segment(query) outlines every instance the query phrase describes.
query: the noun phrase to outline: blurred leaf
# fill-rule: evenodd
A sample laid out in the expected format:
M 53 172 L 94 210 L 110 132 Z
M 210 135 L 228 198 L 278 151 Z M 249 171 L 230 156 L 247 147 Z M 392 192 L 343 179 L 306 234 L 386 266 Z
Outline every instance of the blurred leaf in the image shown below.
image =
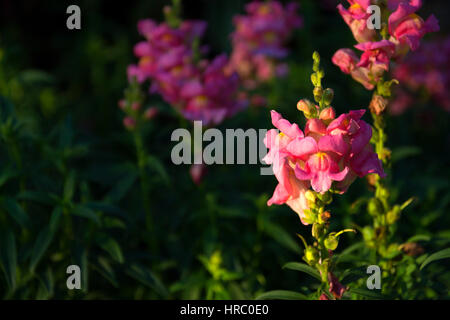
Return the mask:
M 415 235 L 409 238 L 406 242 L 412 242 L 425 241 L 429 241 L 433 238 L 431 236 L 423 234 L 419 234 L 421 235 Z
M 15 169 L 11 168 L 6 168 L 0 175 L 0 187 L 4 185 L 10 179 L 18 176 L 18 172 Z
M 63 199 L 67 202 L 71 200 L 73 197 L 75 190 L 75 171 L 73 170 L 71 170 L 65 182 L 63 195 Z
M 98 225 L 100 225 L 101 224 L 100 219 L 97 213 L 94 211 L 85 206 L 81 205 L 76 205 L 72 208 L 71 213 L 71 214 L 89 219 L 93 221 Z
M 406 158 L 414 156 L 421 154 L 422 150 L 419 147 L 415 146 L 403 146 L 405 147 L 401 147 L 393 149 L 391 159 L 392 163 L 395 163 Z
M 310 266 L 303 263 L 293 262 L 288 262 L 290 263 L 286 263 L 283 267 L 283 269 L 287 269 L 297 271 L 303 272 L 315 278 L 320 281 L 321 281 L 321 277 L 318 271 Z
M 102 258 L 104 257 L 99 257 L 98 260 L 98 265 L 93 265 L 97 272 L 98 272 L 116 288 L 120 287 L 119 286 L 118 282 L 113 269 L 107 260 L 108 259 Z
M 52 212 L 50 219 L 49 226 L 50 231 L 54 233 L 57 229 L 59 225 L 60 220 L 62 216 L 63 211 L 61 207 L 58 206 L 57 208 L 56 206 Z
M 367 267 L 366 266 L 362 266 L 360 267 L 353 268 L 345 271 L 342 276 L 342 280 L 340 281 L 342 285 L 346 285 L 350 283 L 354 282 L 362 278 L 368 277 L 367 271 Z
M 275 240 L 282 245 L 287 248 L 298 254 L 301 254 L 302 250 L 298 244 L 294 239 L 294 238 L 289 235 L 282 227 L 271 222 L 266 220 L 265 222 L 264 220 L 264 231 Z
M 131 173 L 127 175 L 117 183 L 114 187 L 108 194 L 105 198 L 110 200 L 113 202 L 119 202 L 126 194 L 131 188 L 135 182 L 138 176 L 136 172 L 129 172 Z
M 11 198 L 7 198 L 2 201 L 2 203 L 6 210 L 13 219 L 23 228 L 29 228 L 30 224 L 30 219 L 28 215 L 22 208 L 19 203 L 17 203 L 15 199 Z
M 151 288 L 163 298 L 168 298 L 168 292 L 166 288 L 162 283 L 151 271 L 144 267 L 137 264 L 133 264 L 132 266 L 127 269 L 127 274 L 129 275 L 138 281 Z
M 350 288 L 348 292 L 350 293 L 359 295 L 366 298 L 375 299 L 385 300 L 389 298 L 388 297 L 383 295 L 379 292 L 381 290 L 372 290 L 357 288 Z
M 420 267 L 420 271 L 421 270 L 425 267 L 432 262 L 444 259 L 450 258 L 450 248 L 447 248 L 432 254 L 424 261 Z
M 150 168 L 153 168 L 160 176 L 166 185 L 170 184 L 170 179 L 164 166 L 159 159 L 155 157 L 150 155 L 147 159 L 147 162 Z
M 118 243 L 112 238 L 105 234 L 100 234 L 102 235 L 97 236 L 95 240 L 98 245 L 104 250 L 116 261 L 121 264 L 124 262 L 124 259 L 122 251 Z
M 25 200 L 32 201 L 46 205 L 53 205 L 57 203 L 58 199 L 56 195 L 43 192 L 31 191 L 25 191 L 21 193 L 17 196 L 18 201 L 19 200 Z
M 300 293 L 292 291 L 280 290 L 272 290 L 274 291 L 269 291 L 262 294 L 255 298 L 255 300 L 308 300 L 308 297 Z
M 48 248 L 53 238 L 53 234 L 50 230 L 49 227 L 44 227 L 40 232 L 37 238 L 31 254 L 30 262 L 30 266 L 29 268 L 31 273 L 34 273 L 34 271 L 38 264 L 42 258 L 45 252 Z
M 49 74 L 40 70 L 35 70 L 29 69 L 31 70 L 26 70 L 21 72 L 18 76 L 18 79 L 22 82 L 31 85 L 42 84 L 46 84 L 50 83 L 54 81 L 54 78 Z
M 17 259 L 16 242 L 14 234 L 11 230 L 6 230 L 2 236 L 2 240 L 0 244 L 0 263 L 9 287 L 13 292 L 16 287 L 16 283 L 17 275 L 16 277 Z

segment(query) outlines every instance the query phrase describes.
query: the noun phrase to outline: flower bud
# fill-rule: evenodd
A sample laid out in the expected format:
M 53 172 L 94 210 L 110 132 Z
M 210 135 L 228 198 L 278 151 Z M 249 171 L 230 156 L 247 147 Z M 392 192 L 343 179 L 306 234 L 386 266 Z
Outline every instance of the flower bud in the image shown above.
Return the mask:
M 392 224 L 396 222 L 400 217 L 401 213 L 401 209 L 400 206 L 396 205 L 387 213 L 386 218 L 388 224 Z
M 323 224 L 314 223 L 312 227 L 312 233 L 313 237 L 317 239 L 321 238 L 324 234 L 324 231 L 325 229 Z
M 323 91 L 324 90 L 320 87 L 316 87 L 313 89 L 313 93 L 315 101 L 318 102 L 322 99 Z
M 323 97 L 325 105 L 330 105 L 333 100 L 334 96 L 334 91 L 330 88 L 326 88 L 323 93 Z
M 328 237 L 324 240 L 324 244 L 327 249 L 333 251 L 337 248 L 338 244 L 338 237 L 336 237 L 334 232 L 331 232 Z
M 332 196 L 330 192 L 326 192 L 322 194 L 321 195 L 319 192 L 318 197 L 324 204 L 330 204 L 332 201 Z
M 330 212 L 329 211 L 326 211 L 322 212 L 319 216 L 319 223 L 327 223 L 331 216 Z
M 309 190 L 308 189 L 305 193 L 305 198 L 312 203 L 315 203 L 316 199 L 316 197 L 313 191 Z
M 159 110 L 155 107 L 149 107 L 144 113 L 144 118 L 147 120 L 149 120 L 153 118 L 157 115 L 158 111 Z
M 333 107 L 327 107 L 320 112 L 319 119 L 323 120 L 326 124 L 330 124 L 328 123 L 335 118 L 335 111 Z
M 118 101 L 118 105 L 121 110 L 124 110 L 126 106 L 126 102 L 125 99 L 122 99 Z
M 380 95 L 374 94 L 370 103 L 369 108 L 371 112 L 377 115 L 378 115 L 382 114 L 385 110 L 387 106 L 389 100 L 385 98 Z
M 304 257 L 307 263 L 311 265 L 313 265 L 318 262 L 319 258 L 318 250 L 313 247 L 310 246 L 306 248 L 304 252 Z
M 136 126 L 136 120 L 134 118 L 130 117 L 126 117 L 123 119 L 123 123 L 126 129 L 131 130 L 133 130 Z
M 141 107 L 141 103 L 136 101 L 131 104 L 131 109 L 134 111 L 138 111 Z
M 307 224 L 313 224 L 316 220 L 316 216 L 311 210 L 307 209 L 306 209 L 304 210 L 303 211 L 304 216 L 302 220 L 302 221 Z
M 384 211 L 384 210 L 383 206 L 380 200 L 376 198 L 373 198 L 369 200 L 367 207 L 368 213 L 372 216 L 377 216 L 381 215 Z
M 318 109 L 316 105 L 310 101 L 306 99 L 301 99 L 297 104 L 297 109 L 303 112 L 306 119 L 316 118 L 317 117 L 317 113 Z

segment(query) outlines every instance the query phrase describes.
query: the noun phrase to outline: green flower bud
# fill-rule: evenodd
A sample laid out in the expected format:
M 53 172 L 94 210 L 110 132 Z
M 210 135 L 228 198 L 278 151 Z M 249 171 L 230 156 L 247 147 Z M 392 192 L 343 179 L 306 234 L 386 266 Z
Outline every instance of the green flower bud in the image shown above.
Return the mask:
M 324 244 L 327 249 L 333 251 L 337 248 L 339 240 L 338 241 L 338 237 L 336 237 L 334 232 L 331 232 L 328 237 L 324 240 Z
M 323 97 L 325 105 L 330 105 L 333 100 L 334 96 L 334 92 L 331 88 L 327 88 L 323 93 Z
M 396 205 L 387 213 L 386 218 L 388 224 L 394 224 L 400 218 L 401 214 L 401 207 L 398 205 Z
M 322 224 L 314 223 L 312 227 L 312 233 L 313 237 L 317 239 L 321 238 L 324 234 L 324 225 Z
M 307 210 L 303 210 L 304 215 L 303 220 L 305 223 L 310 224 L 314 224 L 316 220 L 316 214 L 311 210 L 305 209 Z
M 372 216 L 376 216 L 381 215 L 384 211 L 383 206 L 380 200 L 376 198 L 372 198 L 368 203 L 367 207 L 368 213 Z
M 310 246 L 306 248 L 304 253 L 304 257 L 306 261 L 309 265 L 313 265 L 317 263 L 319 259 L 319 254 L 317 250 L 313 247 Z
M 323 89 L 320 87 L 316 86 L 313 91 L 314 98 L 316 102 L 320 102 L 322 98 L 323 93 Z
M 322 194 L 319 193 L 317 196 L 324 204 L 330 204 L 332 201 L 332 194 L 330 192 L 326 192 Z

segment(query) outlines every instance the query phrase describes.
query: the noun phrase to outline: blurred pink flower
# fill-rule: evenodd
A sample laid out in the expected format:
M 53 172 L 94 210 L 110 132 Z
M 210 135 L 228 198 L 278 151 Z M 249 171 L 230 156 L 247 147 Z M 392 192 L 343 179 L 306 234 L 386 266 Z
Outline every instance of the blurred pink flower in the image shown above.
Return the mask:
M 339 4 L 337 8 L 342 17 L 351 30 L 356 40 L 361 43 L 364 42 L 373 41 L 376 36 L 376 31 L 373 29 L 367 29 L 367 20 L 370 16 L 370 14 L 366 12 L 367 8 L 370 4 L 370 0 L 348 0 L 350 7 L 346 10 L 342 4 Z
M 375 87 L 374 84 L 374 79 L 369 76 L 370 70 L 364 67 L 358 67 L 359 60 L 355 52 L 351 49 L 343 48 L 345 49 L 340 49 L 334 54 L 332 58 L 332 62 L 340 68 L 342 72 L 346 73 L 351 75 L 354 80 L 362 84 L 366 89 L 371 90 Z

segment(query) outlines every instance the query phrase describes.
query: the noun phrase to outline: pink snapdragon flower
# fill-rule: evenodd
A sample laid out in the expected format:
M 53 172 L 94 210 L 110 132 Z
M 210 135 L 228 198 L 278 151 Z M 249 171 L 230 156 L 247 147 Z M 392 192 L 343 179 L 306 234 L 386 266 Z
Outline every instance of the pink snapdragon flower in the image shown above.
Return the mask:
M 432 15 L 425 21 L 415 13 L 421 7 L 421 1 L 403 1 L 397 4 L 397 8 L 389 17 L 388 24 L 391 41 L 395 41 L 395 43 L 399 45 L 397 49 L 398 55 L 402 55 L 405 51 L 406 44 L 411 50 L 415 50 L 419 47 L 421 38 L 427 33 L 440 31 L 437 19 Z
M 332 62 L 340 68 L 343 73 L 350 74 L 354 80 L 362 84 L 366 89 L 371 90 L 375 87 L 374 83 L 374 79 L 370 78 L 370 70 L 365 67 L 358 67 L 359 59 L 355 52 L 353 50 L 346 48 L 340 49 L 332 56 Z
M 356 40 L 361 43 L 364 42 L 373 41 L 376 36 L 376 31 L 373 29 L 367 29 L 367 21 L 370 16 L 370 14 L 366 12 L 367 8 L 371 5 L 370 0 L 348 0 L 350 7 L 346 10 L 342 4 L 337 5 L 339 12 L 346 23 L 350 28 Z
M 296 124 L 292 124 L 286 120 L 277 112 L 271 110 L 272 124 L 282 132 L 280 134 L 274 129 L 267 132 L 265 143 L 270 150 L 263 160 L 273 166 L 274 173 L 279 183 L 273 194 L 267 205 L 287 203 L 299 216 L 305 225 L 305 212 L 309 207 L 305 194 L 310 187 L 317 192 L 324 193 L 334 186 L 336 190 L 342 193 L 346 191 L 348 187 L 358 176 L 362 177 L 370 173 L 375 173 L 383 177 L 385 176 L 378 156 L 373 151 L 369 142 L 372 135 L 371 127 L 361 119 L 365 111 L 363 110 L 351 111 L 336 118 L 334 110 L 330 107 L 330 109 L 320 113 L 320 117 L 308 120 L 303 133 Z
M 387 40 L 382 40 L 377 42 L 371 42 L 361 43 L 356 45 L 354 47 L 364 52 L 363 53 L 356 67 L 363 67 L 368 68 L 375 79 L 381 76 L 383 72 L 389 70 L 390 57 L 391 58 L 393 54 L 395 49 L 395 45 L 391 42 Z
M 284 76 L 287 72 L 286 65 L 281 63 L 279 60 L 287 55 L 288 51 L 285 47 L 285 44 L 291 35 L 293 29 L 301 26 L 302 20 L 296 13 L 298 5 L 295 3 L 289 3 L 284 7 L 279 1 L 254 1 L 246 5 L 246 15 L 239 15 L 233 18 L 233 22 L 235 29 L 231 36 L 232 40 L 233 48 L 228 69 L 230 72 L 235 71 L 239 74 L 245 87 L 251 90 L 255 88 L 259 82 L 265 82 L 275 77 L 279 77 Z
M 201 59 L 200 55 L 205 52 L 204 48 L 194 48 L 194 41 L 201 38 L 206 28 L 206 23 L 202 21 L 184 21 L 176 28 L 171 27 L 166 22 L 158 24 L 151 19 L 138 21 L 138 31 L 146 40 L 135 45 L 134 54 L 139 60 L 138 64 L 129 66 L 127 71 L 130 81 L 134 78 L 141 83 L 147 80 L 151 81 L 150 92 L 160 94 L 164 100 L 173 106 L 185 117 L 190 120 L 202 120 L 205 125 L 214 125 L 219 123 L 225 118 L 232 115 L 245 106 L 245 101 L 238 98 L 238 75 L 234 72 L 227 72 L 225 69 L 228 64 L 228 59 L 225 55 L 221 55 L 212 60 Z

